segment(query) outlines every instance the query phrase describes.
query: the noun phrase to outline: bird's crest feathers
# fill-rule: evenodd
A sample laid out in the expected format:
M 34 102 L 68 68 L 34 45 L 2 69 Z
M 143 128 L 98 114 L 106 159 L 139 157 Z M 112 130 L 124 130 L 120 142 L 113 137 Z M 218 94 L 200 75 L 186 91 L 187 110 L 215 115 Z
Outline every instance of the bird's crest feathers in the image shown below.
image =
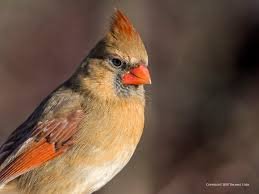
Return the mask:
M 114 14 L 113 14 L 111 23 L 110 28 L 110 32 L 113 36 L 114 37 L 118 39 L 121 37 L 121 38 L 134 39 L 138 39 L 139 37 L 139 35 L 126 15 L 123 14 L 120 10 L 116 9 Z

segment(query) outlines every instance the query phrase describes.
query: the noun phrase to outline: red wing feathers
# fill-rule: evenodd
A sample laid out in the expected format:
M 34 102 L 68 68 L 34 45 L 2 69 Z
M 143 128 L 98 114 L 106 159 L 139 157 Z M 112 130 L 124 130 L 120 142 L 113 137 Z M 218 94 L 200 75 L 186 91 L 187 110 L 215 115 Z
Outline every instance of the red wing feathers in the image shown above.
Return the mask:
M 31 136 L 34 139 L 32 144 L 24 151 L 20 154 L 8 164 L 0 171 L 0 183 L 6 183 L 27 172 L 60 155 L 66 151 L 72 144 L 72 138 L 76 131 L 78 125 L 82 118 L 83 114 L 82 110 L 79 110 L 69 114 L 65 117 L 59 118 L 54 119 L 49 121 L 49 120 L 44 121 L 37 124 Z
M 0 182 L 4 183 L 8 182 L 13 179 L 26 172 L 39 166 L 45 162 L 52 159 L 57 156 L 63 153 L 63 150 L 56 151 L 55 149 L 55 145 L 54 144 L 50 144 L 43 139 L 41 141 L 37 142 L 28 150 L 20 155 L 3 169 L 0 174 Z

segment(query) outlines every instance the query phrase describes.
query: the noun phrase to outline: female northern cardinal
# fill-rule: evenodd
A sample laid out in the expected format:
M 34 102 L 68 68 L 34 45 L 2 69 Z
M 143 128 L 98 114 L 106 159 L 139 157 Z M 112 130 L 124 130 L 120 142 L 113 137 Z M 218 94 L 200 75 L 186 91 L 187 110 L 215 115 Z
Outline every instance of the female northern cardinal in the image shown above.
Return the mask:
M 131 157 L 140 139 L 144 124 L 144 110 L 145 102 L 143 85 L 151 83 L 149 72 L 147 68 L 148 60 L 146 50 L 140 37 L 127 17 L 117 10 L 113 16 L 109 32 L 91 51 L 72 76 L 48 96 L 42 102 L 25 122 L 18 127 L 9 137 L 7 141 L 0 147 L 0 186 L 8 188 L 8 185 L 15 185 L 14 189 L 20 193 L 33 194 L 68 194 L 91 193 L 99 189 L 114 177 L 127 163 Z

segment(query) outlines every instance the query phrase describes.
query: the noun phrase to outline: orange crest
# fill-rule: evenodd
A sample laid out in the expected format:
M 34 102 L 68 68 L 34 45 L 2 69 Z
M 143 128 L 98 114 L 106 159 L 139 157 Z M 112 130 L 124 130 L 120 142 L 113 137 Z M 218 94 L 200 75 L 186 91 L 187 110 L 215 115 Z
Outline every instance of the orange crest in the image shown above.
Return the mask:
M 121 11 L 116 9 L 116 10 L 112 18 L 112 21 L 110 27 L 110 31 L 115 37 L 122 36 L 128 38 L 126 39 L 137 38 L 139 37 L 138 33 L 137 33 L 129 19 L 128 19 L 126 15 L 124 15 Z

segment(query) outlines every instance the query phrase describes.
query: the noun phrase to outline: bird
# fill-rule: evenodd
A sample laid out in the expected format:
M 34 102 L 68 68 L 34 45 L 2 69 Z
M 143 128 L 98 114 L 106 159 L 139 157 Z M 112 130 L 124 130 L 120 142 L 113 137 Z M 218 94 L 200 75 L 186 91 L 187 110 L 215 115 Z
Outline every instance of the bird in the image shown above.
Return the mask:
M 127 16 L 117 8 L 112 15 L 108 30 L 78 66 L 71 76 L 46 97 L 26 120 L 14 130 L 0 148 L 0 186 L 2 191 L 11 188 L 16 192 L 26 194 L 79 194 L 83 193 L 90 194 L 101 188 L 123 169 L 133 155 L 143 133 L 145 114 L 145 92 L 144 85 L 151 84 L 151 76 L 149 71 L 147 50 L 140 36 Z

